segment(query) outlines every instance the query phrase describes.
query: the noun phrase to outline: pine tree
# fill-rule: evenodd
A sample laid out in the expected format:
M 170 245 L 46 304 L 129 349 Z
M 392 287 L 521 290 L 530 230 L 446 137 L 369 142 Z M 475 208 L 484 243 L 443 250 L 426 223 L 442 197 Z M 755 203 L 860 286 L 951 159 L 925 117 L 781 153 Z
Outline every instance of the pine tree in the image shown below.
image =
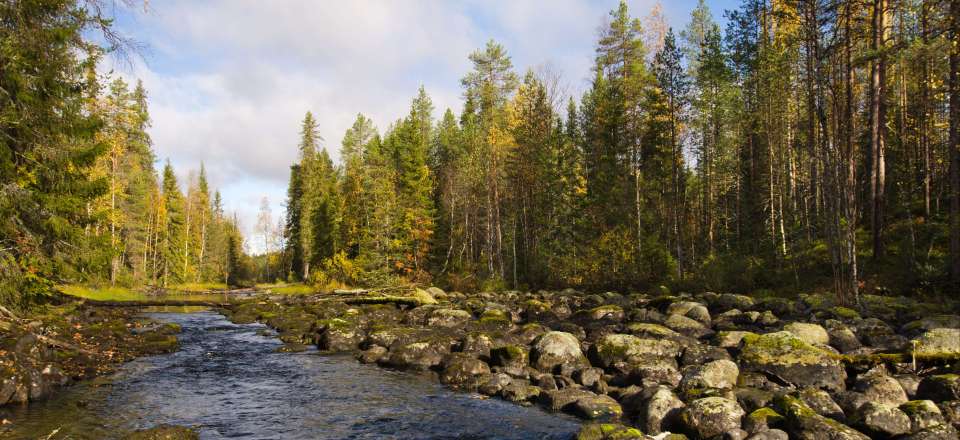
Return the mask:
M 184 266 L 185 261 L 184 246 L 186 242 L 186 217 L 184 200 L 174 170 L 168 160 L 163 171 L 162 185 L 164 205 L 166 213 L 161 249 L 162 267 L 161 278 L 163 286 L 184 282 Z
M 88 111 L 88 103 L 97 97 L 99 86 L 93 73 L 104 49 L 86 37 L 99 34 L 111 45 L 122 45 L 109 31 L 110 20 L 74 1 L 57 0 L 48 2 L 4 2 L 0 8 L 0 46 L 4 48 L 0 62 L 0 154 L 0 303 L 18 307 L 27 306 L 31 298 L 46 292 L 51 278 L 65 279 L 83 264 L 93 245 L 83 233 L 93 221 L 87 210 L 87 203 L 105 192 L 108 187 L 103 179 L 91 178 L 90 170 L 107 147 L 95 137 L 101 126 L 98 114 Z

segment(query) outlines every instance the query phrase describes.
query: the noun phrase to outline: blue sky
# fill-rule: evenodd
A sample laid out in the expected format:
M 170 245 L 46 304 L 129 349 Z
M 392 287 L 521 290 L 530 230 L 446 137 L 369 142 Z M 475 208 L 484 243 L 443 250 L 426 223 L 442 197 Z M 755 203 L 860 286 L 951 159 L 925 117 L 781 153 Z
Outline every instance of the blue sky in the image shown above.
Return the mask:
M 467 56 L 492 37 L 506 47 L 518 72 L 547 68 L 561 74 L 565 92 L 576 97 L 587 87 L 597 32 L 618 1 L 534 0 L 453 1 L 373 0 L 329 1 L 253 0 L 157 0 L 148 2 L 148 9 L 119 11 L 116 26 L 120 32 L 146 46 L 142 57 L 135 59 L 131 68 L 107 59 L 101 69 L 129 79 L 142 78 L 149 93 L 152 127 L 150 131 L 160 162 L 169 158 L 183 181 L 204 162 L 213 185 L 221 190 L 227 211 L 236 211 L 249 238 L 263 196 L 269 198 L 274 218 L 282 216 L 289 165 L 296 159 L 298 125 L 307 109 L 317 115 L 325 146 L 335 159 L 344 133 L 359 112 L 373 119 L 381 133 L 392 121 L 404 115 L 418 87 L 423 84 L 435 103 L 437 117 L 448 107 L 458 112 L 461 106 L 459 79 L 471 68 Z M 683 28 L 698 0 L 671 0 L 662 2 L 663 15 L 676 32 Z M 646 17 L 657 0 L 629 0 L 631 16 Z M 737 0 L 706 1 L 716 20 L 722 23 L 722 10 L 736 8 Z

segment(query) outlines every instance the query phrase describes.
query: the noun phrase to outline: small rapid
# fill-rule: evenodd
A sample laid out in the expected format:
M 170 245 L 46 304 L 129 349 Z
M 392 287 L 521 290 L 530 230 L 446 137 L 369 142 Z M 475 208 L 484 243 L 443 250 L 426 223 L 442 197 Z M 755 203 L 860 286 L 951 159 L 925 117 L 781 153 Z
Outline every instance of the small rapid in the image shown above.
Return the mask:
M 449 390 L 427 377 L 359 364 L 352 357 L 308 352 L 295 354 L 274 352 L 281 344 L 263 324 L 236 325 L 210 310 L 194 313 L 157 313 L 149 316 L 162 321 L 179 323 L 182 327 L 178 352 L 136 359 L 113 375 L 77 385 L 57 393 L 52 399 L 24 406 L 0 408 L 0 416 L 10 422 L 0 427 L 0 438 L 99 439 L 120 438 L 124 433 L 165 423 L 196 427 L 203 439 L 570 439 L 580 426 L 574 418 Z

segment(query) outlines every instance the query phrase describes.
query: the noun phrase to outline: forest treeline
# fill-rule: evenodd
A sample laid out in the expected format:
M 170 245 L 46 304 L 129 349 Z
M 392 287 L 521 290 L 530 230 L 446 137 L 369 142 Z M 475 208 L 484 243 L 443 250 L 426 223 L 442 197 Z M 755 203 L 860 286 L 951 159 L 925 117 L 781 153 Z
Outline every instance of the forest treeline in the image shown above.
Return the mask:
M 106 55 L 136 48 L 111 30 L 111 18 L 104 13 L 117 6 L 107 1 L 44 0 L 0 2 L 0 305 L 22 307 L 50 293 L 57 283 L 92 282 L 133 286 L 236 281 L 248 266 L 236 220 L 224 214 L 218 193 L 209 187 L 203 166 L 187 178 L 185 194 L 168 160 L 160 174 L 155 167 L 156 159 L 147 130 L 150 124 L 146 92 L 139 82 L 132 89 L 125 81 L 96 73 L 98 63 Z
M 599 33 L 591 84 L 579 99 L 564 96 L 560 76 L 545 70 L 517 73 L 505 48 L 493 41 L 469 56 L 474 68 L 462 78 L 463 106 L 458 115 L 448 109 L 434 121 L 432 101 L 421 87 L 407 114 L 381 133 L 361 114 L 341 141 L 339 165 L 331 160 L 310 112 L 302 122 L 299 161 L 291 167 L 282 248 L 271 255 L 269 272 L 319 284 L 378 285 L 399 281 L 432 282 L 458 289 L 526 288 L 576 286 L 593 289 L 650 289 L 831 290 L 852 303 L 861 289 L 890 289 L 900 293 L 955 292 L 960 271 L 960 228 L 958 224 L 958 40 L 959 2 L 946 0 L 862 1 L 820 0 L 744 0 L 738 9 L 725 12 L 727 26 L 723 30 L 702 0 L 682 30 L 668 28 L 658 7 L 642 20 L 631 16 L 624 2 L 612 11 Z

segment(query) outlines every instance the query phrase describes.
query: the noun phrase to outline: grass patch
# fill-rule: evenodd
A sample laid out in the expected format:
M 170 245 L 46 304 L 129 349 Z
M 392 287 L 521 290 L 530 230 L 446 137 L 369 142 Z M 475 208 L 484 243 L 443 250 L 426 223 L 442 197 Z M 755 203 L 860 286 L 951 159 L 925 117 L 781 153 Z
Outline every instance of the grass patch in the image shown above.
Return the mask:
M 259 284 L 255 286 L 259 290 L 269 290 L 270 293 L 282 295 L 308 295 L 316 292 L 312 286 L 300 283 L 272 283 L 270 284 Z
M 65 294 L 81 298 L 103 301 L 135 301 L 148 299 L 147 294 L 124 287 L 95 287 L 76 285 L 61 285 L 56 288 Z
M 204 283 L 185 283 L 173 285 L 166 289 L 169 290 L 187 292 L 204 292 L 220 290 L 227 290 L 229 289 L 226 283 L 216 282 L 208 282 Z

